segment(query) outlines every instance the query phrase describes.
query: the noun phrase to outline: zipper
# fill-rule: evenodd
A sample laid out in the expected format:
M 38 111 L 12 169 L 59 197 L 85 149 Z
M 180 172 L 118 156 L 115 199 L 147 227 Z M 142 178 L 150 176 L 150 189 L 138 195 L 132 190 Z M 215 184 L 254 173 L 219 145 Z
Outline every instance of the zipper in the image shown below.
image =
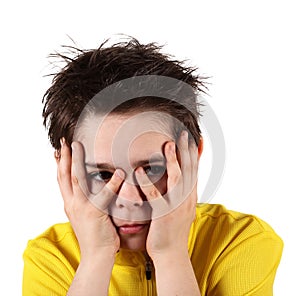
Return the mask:
M 151 280 L 152 274 L 152 265 L 151 261 L 146 261 L 145 266 L 145 272 L 146 278 L 148 281 Z
M 153 294 L 153 280 L 155 279 L 152 279 L 153 275 L 153 266 L 152 261 L 150 257 L 147 252 L 144 253 L 146 261 L 145 262 L 145 272 L 146 282 L 145 280 L 146 288 L 146 295 L 152 296 Z
M 145 272 L 146 278 L 148 281 L 151 280 L 152 276 L 152 270 L 153 268 L 151 259 L 147 252 L 145 252 L 145 256 L 146 260 L 145 265 Z

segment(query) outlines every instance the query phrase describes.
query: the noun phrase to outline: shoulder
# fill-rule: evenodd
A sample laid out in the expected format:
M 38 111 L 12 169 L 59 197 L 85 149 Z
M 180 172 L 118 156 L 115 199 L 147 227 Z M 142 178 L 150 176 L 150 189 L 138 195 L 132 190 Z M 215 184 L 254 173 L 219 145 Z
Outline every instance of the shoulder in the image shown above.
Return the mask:
M 24 264 L 23 277 L 23 295 L 66 295 L 68 289 L 71 283 L 79 263 L 80 255 L 78 243 L 74 233 L 69 223 L 55 224 L 35 238 L 29 241 L 23 255 Z
M 35 238 L 30 240 L 29 240 L 27 248 L 28 247 L 33 247 L 36 245 L 58 245 L 56 246 L 62 245 L 66 242 L 76 240 L 76 238 L 70 223 L 58 223 L 60 224 L 55 224 L 50 227 L 47 229 L 42 233 Z
M 282 241 L 269 224 L 254 215 L 241 213 L 239 212 L 226 209 L 223 205 L 211 204 L 198 204 L 196 210 L 196 217 L 192 226 L 191 232 L 197 235 L 200 230 L 202 238 L 206 237 L 210 240 L 214 240 L 225 247 L 225 246 L 229 247 L 229 243 L 232 246 L 250 238 L 258 236 L 262 238 L 268 238 L 277 242 L 280 247 L 282 245 Z
M 226 231 L 227 227 L 230 227 L 230 229 L 241 228 L 246 228 L 250 231 L 257 232 L 270 232 L 274 233 L 274 231 L 270 225 L 261 219 L 254 215 L 242 213 L 228 209 L 222 205 L 216 204 L 197 204 L 196 211 L 196 217 L 194 222 L 196 225 L 200 225 L 204 227 L 212 228 L 218 225 L 222 224 L 222 231 Z
M 36 238 L 29 240 L 23 256 L 26 262 L 26 259 L 35 258 L 35 260 L 40 259 L 46 261 L 53 261 L 54 259 L 63 261 L 67 258 L 71 258 L 71 262 L 74 268 L 78 264 L 79 260 L 79 253 L 80 255 L 79 246 L 77 240 L 70 223 L 59 223 L 61 224 L 56 224 L 50 227 L 41 234 L 36 237 Z
M 244 295 L 250 291 L 266 291 L 263 289 L 271 289 L 273 279 L 282 254 L 283 242 L 269 224 L 254 215 L 246 214 L 226 209 L 224 206 L 213 204 L 198 204 L 196 210 L 196 217 L 192 226 L 189 239 L 189 249 L 192 261 L 199 279 L 201 278 L 201 286 L 207 290 L 220 292 L 219 295 Z M 241 283 L 233 286 L 231 283 Z M 220 293 L 221 290 L 227 293 Z M 219 290 L 215 290 L 217 286 Z

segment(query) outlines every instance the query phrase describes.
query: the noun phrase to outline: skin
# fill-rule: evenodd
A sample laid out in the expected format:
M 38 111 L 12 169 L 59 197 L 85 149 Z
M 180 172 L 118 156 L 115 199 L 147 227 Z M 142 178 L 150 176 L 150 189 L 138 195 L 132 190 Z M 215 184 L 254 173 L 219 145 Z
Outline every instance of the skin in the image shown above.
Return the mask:
M 65 211 L 77 237 L 81 252 L 81 260 L 67 295 L 107 295 L 111 274 L 116 252 L 121 248 L 137 251 L 146 250 L 154 263 L 158 295 L 201 295 L 198 286 L 188 254 L 187 244 L 190 227 L 195 215 L 198 161 L 202 151 L 202 138 L 199 147 L 189 139 L 184 131 L 176 143 L 168 131 L 161 131 L 159 122 L 150 131 L 146 116 L 137 124 L 132 125 L 129 117 L 110 115 L 104 120 L 95 138 L 86 135 L 80 141 L 72 142 L 72 152 L 62 138 L 61 158 L 56 158 L 58 170 L 58 181 L 64 201 Z M 126 234 L 121 231 L 123 224 L 144 224 L 140 232 L 133 234 Z M 84 164 L 93 162 L 110 164 L 105 168 L 107 180 L 101 182 L 96 174 L 99 170 L 103 172 L 104 167 L 96 168 Z M 155 174 L 149 169 L 149 164 L 140 161 L 156 159 L 153 165 L 164 166 L 165 170 Z M 91 176 L 96 179 L 97 189 L 95 193 L 90 192 L 91 186 L 89 182 Z M 157 160 L 161 155 L 165 161 Z M 145 129 L 139 129 L 144 123 Z

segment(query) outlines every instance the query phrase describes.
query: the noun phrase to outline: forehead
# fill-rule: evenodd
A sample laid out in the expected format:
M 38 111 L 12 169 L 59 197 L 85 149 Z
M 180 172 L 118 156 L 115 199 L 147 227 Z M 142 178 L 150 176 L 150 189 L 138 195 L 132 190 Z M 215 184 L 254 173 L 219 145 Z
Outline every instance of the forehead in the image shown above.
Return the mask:
M 112 163 L 116 165 L 132 164 L 141 160 L 163 155 L 163 146 L 167 141 L 174 140 L 172 134 L 172 118 L 165 114 L 150 111 L 152 112 L 145 112 L 132 115 L 119 115 L 115 114 L 103 117 L 92 118 L 88 129 L 84 129 L 84 137 L 80 140 L 84 146 L 86 153 L 86 157 L 89 162 L 104 163 Z

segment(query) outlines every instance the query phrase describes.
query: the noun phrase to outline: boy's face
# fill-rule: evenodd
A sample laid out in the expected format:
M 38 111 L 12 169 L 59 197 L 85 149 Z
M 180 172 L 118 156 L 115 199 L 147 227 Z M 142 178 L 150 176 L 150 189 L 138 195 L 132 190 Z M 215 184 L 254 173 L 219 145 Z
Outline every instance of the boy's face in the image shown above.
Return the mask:
M 121 244 L 121 248 L 136 250 L 144 250 L 151 217 L 151 208 L 135 179 L 135 171 L 139 166 L 143 167 L 152 183 L 156 186 L 162 195 L 166 193 L 167 187 L 167 176 L 164 152 L 164 145 L 169 141 L 174 141 L 171 131 L 171 118 L 162 120 L 162 113 L 158 114 L 154 112 L 146 112 L 133 115 L 109 115 L 102 121 L 100 127 L 95 127 L 91 133 L 86 129 L 82 129 L 82 136 L 78 140 L 83 144 L 85 151 L 85 160 L 87 176 L 90 191 L 94 194 L 99 193 L 101 189 L 110 178 L 115 169 L 120 168 L 125 172 L 125 179 L 120 187 L 116 197 L 110 205 L 108 211 L 120 237 Z

